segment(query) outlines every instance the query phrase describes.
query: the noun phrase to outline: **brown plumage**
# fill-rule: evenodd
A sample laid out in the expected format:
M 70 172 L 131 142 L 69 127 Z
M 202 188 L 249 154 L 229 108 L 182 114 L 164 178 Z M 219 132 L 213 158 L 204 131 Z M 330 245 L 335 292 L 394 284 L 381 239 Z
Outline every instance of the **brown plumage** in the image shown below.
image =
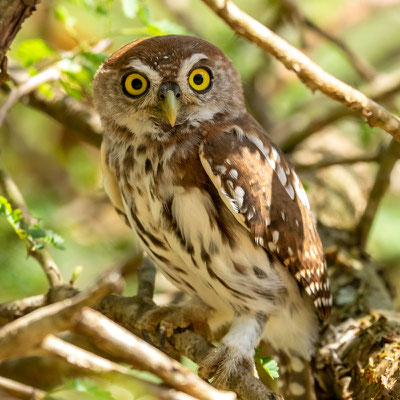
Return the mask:
M 230 329 L 221 342 L 221 346 L 206 358 L 198 372 L 206 379 L 215 374 L 214 385 L 224 388 L 238 365 L 245 362 L 251 367 L 253 350 L 261 338 L 268 341 L 276 349 L 306 360 L 310 359 L 318 330 L 316 314 L 323 320 L 328 319 L 332 302 L 323 251 L 304 190 L 293 168 L 254 119 L 246 112 L 239 76 L 229 59 L 216 47 L 200 39 L 183 36 L 163 36 L 135 41 L 123 47 L 108 58 L 97 74 L 94 83 L 94 100 L 105 130 L 102 153 L 105 188 L 116 208 L 125 214 L 141 244 L 169 280 L 196 300 L 195 310 L 207 310 L 211 327 L 230 322 Z M 185 326 L 197 318 L 203 319 L 204 315 L 181 311 L 175 326 Z M 292 398 L 304 398 L 304 387 L 293 384 L 289 391 Z M 172 323 L 160 322 L 169 331 Z

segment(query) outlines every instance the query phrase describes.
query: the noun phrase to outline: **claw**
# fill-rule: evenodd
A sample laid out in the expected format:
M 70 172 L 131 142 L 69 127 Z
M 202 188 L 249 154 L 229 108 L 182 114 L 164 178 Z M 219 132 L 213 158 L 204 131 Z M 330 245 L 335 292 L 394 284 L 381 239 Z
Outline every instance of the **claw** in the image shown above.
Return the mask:
M 141 330 L 141 335 L 144 340 L 150 344 L 154 345 L 153 344 L 153 343 L 150 337 L 148 330 L 144 329 Z
M 166 344 L 167 338 L 168 336 L 166 331 L 164 330 L 160 330 L 160 345 L 163 350 L 166 350 Z

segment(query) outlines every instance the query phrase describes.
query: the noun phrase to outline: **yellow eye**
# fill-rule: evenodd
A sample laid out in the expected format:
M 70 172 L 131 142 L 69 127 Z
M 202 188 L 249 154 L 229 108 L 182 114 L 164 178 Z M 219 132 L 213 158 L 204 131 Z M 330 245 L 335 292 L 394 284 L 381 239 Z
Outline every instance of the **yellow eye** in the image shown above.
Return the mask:
M 188 80 L 190 85 L 194 90 L 199 92 L 203 92 L 210 88 L 211 86 L 211 78 L 210 74 L 206 69 L 202 68 L 197 68 L 192 71 L 189 76 Z
M 142 75 L 138 73 L 130 73 L 124 77 L 122 82 L 124 91 L 128 96 L 133 97 L 139 96 L 143 94 L 147 89 L 149 85 L 148 80 Z

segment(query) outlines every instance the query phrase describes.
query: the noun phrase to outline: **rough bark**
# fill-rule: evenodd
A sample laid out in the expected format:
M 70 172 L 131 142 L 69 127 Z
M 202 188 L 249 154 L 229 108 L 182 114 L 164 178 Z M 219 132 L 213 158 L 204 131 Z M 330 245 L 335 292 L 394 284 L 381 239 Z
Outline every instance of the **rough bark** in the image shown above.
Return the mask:
M 380 399 L 400 399 L 400 386 L 398 382 L 400 375 L 399 363 L 400 331 L 400 314 L 394 311 L 392 300 L 392 289 L 380 271 L 378 264 L 368 257 L 344 246 L 338 249 L 336 240 L 335 248 L 329 246 L 333 244 L 332 237 L 322 230 L 322 237 L 326 245 L 333 250 L 327 253 L 334 296 L 334 305 L 331 323 L 322 336 L 316 359 L 316 377 L 319 384 L 318 400 L 339 399 L 353 400 Z M 344 238 L 339 234 L 339 242 Z
M 6 53 L 25 19 L 29 17 L 35 9 L 40 0 L 0 0 L 0 82 L 6 79 L 7 75 L 6 69 L 7 63 Z

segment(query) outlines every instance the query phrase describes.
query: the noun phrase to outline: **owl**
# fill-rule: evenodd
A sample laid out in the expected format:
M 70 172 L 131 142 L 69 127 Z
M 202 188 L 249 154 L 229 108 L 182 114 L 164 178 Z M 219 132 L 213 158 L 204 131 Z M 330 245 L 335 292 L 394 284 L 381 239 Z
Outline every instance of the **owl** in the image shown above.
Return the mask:
M 199 38 L 184 36 L 168 35 L 137 40 L 122 47 L 108 58 L 100 68 L 94 80 L 94 103 L 104 127 L 104 137 L 101 151 L 105 189 L 115 207 L 126 219 L 136 234 L 141 245 L 167 279 L 193 299 L 175 311 L 175 317 L 160 323 L 171 335 L 174 327 L 188 325 L 207 316 L 208 324 L 214 329 L 225 323 L 230 327 L 218 346 L 210 353 L 199 367 L 199 374 L 206 379 L 214 377 L 213 385 L 224 389 L 239 366 L 253 367 L 254 351 L 262 338 L 274 349 L 291 358 L 293 372 L 299 373 L 312 357 L 320 321 L 328 320 L 332 301 L 323 250 L 303 187 L 292 166 L 246 109 L 239 75 L 230 61 L 219 48 Z M 299 382 L 290 382 L 287 391 L 288 398 L 306 398 L 306 388 Z

